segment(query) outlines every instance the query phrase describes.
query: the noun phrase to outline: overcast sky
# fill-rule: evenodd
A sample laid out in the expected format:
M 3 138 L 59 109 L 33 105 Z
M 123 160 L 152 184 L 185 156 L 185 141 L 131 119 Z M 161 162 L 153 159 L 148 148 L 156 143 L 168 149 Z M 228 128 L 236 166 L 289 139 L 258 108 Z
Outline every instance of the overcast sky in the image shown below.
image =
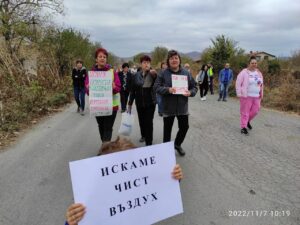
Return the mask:
M 201 51 L 211 45 L 210 39 L 222 33 L 238 42 L 238 46 L 248 51 L 264 51 L 279 56 L 289 56 L 293 50 L 300 50 L 300 0 L 211 0 L 207 1 L 199 0 L 98 0 L 65 0 L 66 15 L 62 18 L 56 17 L 58 21 L 66 26 L 70 26 L 90 34 L 91 40 L 101 42 L 104 47 L 115 54 L 122 57 L 132 56 L 141 52 L 149 52 L 156 46 L 163 46 L 184 52 Z

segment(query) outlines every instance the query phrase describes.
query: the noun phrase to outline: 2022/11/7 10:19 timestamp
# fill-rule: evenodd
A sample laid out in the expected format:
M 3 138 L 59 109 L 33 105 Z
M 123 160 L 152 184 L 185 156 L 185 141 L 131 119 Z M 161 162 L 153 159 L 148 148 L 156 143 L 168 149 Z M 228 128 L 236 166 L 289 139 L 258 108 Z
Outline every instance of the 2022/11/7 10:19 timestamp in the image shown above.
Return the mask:
M 276 217 L 284 217 L 292 215 L 290 214 L 292 213 L 288 210 L 229 210 L 228 212 L 228 216 L 231 217 L 254 217 L 252 216 L 259 217 L 263 217 L 267 216 Z

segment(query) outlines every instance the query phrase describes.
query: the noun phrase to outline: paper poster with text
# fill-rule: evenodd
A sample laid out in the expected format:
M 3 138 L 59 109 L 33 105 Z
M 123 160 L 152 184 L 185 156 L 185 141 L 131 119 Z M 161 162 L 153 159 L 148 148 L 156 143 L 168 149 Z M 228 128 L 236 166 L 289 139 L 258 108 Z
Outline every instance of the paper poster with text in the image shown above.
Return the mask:
M 90 115 L 93 116 L 105 116 L 112 115 L 112 104 L 113 106 L 112 97 L 112 83 L 113 71 L 111 70 L 109 71 L 89 71 L 89 97 Z
M 175 94 L 185 94 L 188 90 L 188 77 L 185 75 L 178 75 L 172 74 L 172 88 L 175 88 L 176 90 Z
M 144 147 L 77 161 L 70 162 L 70 168 L 74 199 L 76 203 L 83 203 L 86 207 L 86 213 L 79 225 L 149 225 L 181 213 L 183 213 L 183 209 L 179 181 L 174 179 L 171 174 L 175 166 L 176 162 L 173 142 Z

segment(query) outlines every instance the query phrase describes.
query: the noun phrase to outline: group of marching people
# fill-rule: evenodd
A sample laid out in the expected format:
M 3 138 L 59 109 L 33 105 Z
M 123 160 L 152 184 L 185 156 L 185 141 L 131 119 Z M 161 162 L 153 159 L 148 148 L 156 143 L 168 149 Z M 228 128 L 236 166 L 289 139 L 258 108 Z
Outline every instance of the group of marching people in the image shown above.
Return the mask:
M 257 61 L 255 56 L 251 56 L 248 62 L 248 66 L 241 71 L 238 75 L 235 84 L 236 94 L 240 101 L 240 121 L 241 133 L 245 135 L 249 135 L 248 129 L 249 130 L 253 129 L 252 128 L 251 122 L 258 113 L 260 109 L 260 104 L 263 97 L 263 76 L 257 67 Z M 211 64 L 204 64 L 196 77 L 196 81 L 198 82 L 200 89 L 200 97 L 202 101 L 206 101 L 206 96 L 208 91 L 208 87 L 210 87 L 211 93 L 213 96 L 213 86 L 209 86 L 213 84 L 213 72 Z M 228 95 L 228 90 L 233 80 L 233 72 L 230 68 L 230 64 L 225 62 L 224 68 L 220 70 L 218 79 L 219 83 L 219 96 L 218 101 L 222 101 L 226 102 Z
M 140 59 L 141 67 L 139 71 L 134 74 L 129 71 L 129 66 L 126 62 L 122 66 L 122 70 L 118 73 L 114 71 L 113 86 L 113 95 L 121 95 L 121 111 L 131 113 L 133 102 L 135 101 L 136 108 L 138 116 L 141 133 L 141 137 L 140 142 L 145 141 L 146 146 L 152 145 L 153 139 L 153 121 L 157 99 L 159 103 L 159 112 L 164 121 L 163 142 L 167 142 L 171 141 L 171 137 L 172 129 L 175 117 L 177 118 L 179 127 L 175 140 L 174 147 L 181 156 L 185 156 L 185 152 L 181 147 L 189 127 L 188 114 L 188 97 L 192 97 L 196 95 L 198 89 L 194 80 L 190 72 L 182 67 L 180 55 L 177 51 L 171 49 L 168 54 L 165 68 L 161 70 L 158 75 L 157 71 L 151 68 L 151 58 L 147 55 L 143 55 Z M 84 116 L 84 93 L 89 93 L 89 81 L 86 69 L 82 65 L 82 61 L 78 60 L 72 74 L 74 87 L 74 94 L 78 107 L 78 111 Z M 109 116 L 96 116 L 96 118 L 102 143 L 111 141 L 113 127 L 117 112 L 119 109 L 119 105 L 113 101 L 113 113 Z M 92 71 L 107 71 L 113 68 L 107 63 L 108 53 L 103 47 L 96 50 L 95 56 L 96 64 L 93 66 Z M 186 76 L 188 81 L 188 90 L 183 94 L 175 94 L 176 89 L 172 87 L 172 74 Z
M 158 104 L 158 114 L 163 117 L 164 126 L 163 135 L 163 142 L 167 142 L 171 140 L 171 134 L 175 116 L 177 119 L 179 128 L 175 140 L 175 148 L 180 155 L 184 157 L 185 153 L 181 146 L 189 129 L 188 110 L 188 97 L 192 97 L 196 95 L 198 89 L 197 84 L 199 84 L 201 100 L 206 100 L 206 95 L 208 91 L 209 85 L 213 85 L 213 68 L 211 64 L 203 65 L 195 81 L 191 74 L 186 66 L 181 66 L 181 61 L 180 54 L 174 50 L 170 50 L 167 56 L 167 60 L 161 64 L 161 70 L 158 74 L 155 69 L 151 69 L 151 58 L 147 55 L 143 55 L 140 59 L 141 66 L 137 73 L 130 71 L 128 62 L 122 65 L 122 71 L 118 72 L 114 71 L 113 86 L 113 96 L 121 95 L 121 111 L 131 113 L 133 102 L 135 102 L 140 127 L 141 135 L 140 142 L 145 142 L 146 145 L 152 145 L 153 139 L 153 121 L 156 105 Z M 248 67 L 242 70 L 237 77 L 236 82 L 236 91 L 237 95 L 240 99 L 240 117 L 241 133 L 247 135 L 249 129 L 252 129 L 251 121 L 257 114 L 260 108 L 260 102 L 263 96 L 263 78 L 261 73 L 257 67 L 257 62 L 255 57 L 251 57 L 249 61 Z M 77 60 L 76 65 L 72 72 L 75 99 L 78 106 L 77 111 L 83 115 L 85 106 L 84 95 L 89 93 L 89 81 L 87 71 L 81 60 Z M 107 142 L 111 140 L 114 122 L 119 108 L 119 101 L 113 101 L 113 111 L 111 116 L 96 116 L 96 118 L 102 143 Z M 233 72 L 227 62 L 219 73 L 219 96 L 218 101 L 227 101 L 228 89 L 233 79 Z M 94 71 L 105 71 L 112 70 L 112 67 L 107 63 L 108 55 L 107 49 L 100 48 L 95 51 L 95 64 L 91 70 Z M 172 74 L 184 76 L 188 77 L 188 89 L 185 94 L 180 95 L 174 94 L 175 90 L 172 86 Z M 213 87 L 210 87 L 211 93 L 213 95 Z
M 115 72 L 112 84 L 113 91 L 113 95 L 118 95 L 122 90 L 129 92 L 128 112 L 131 112 L 133 102 L 135 99 L 141 130 L 145 138 L 146 145 L 152 145 L 153 133 L 153 119 L 155 110 L 156 98 L 156 91 L 162 99 L 162 113 L 164 120 L 164 136 L 163 141 L 168 143 L 171 139 L 171 133 L 174 120 L 176 116 L 180 127 L 175 140 L 175 148 L 182 157 L 185 153 L 181 147 L 183 141 L 189 127 L 188 120 L 188 97 L 196 95 L 197 89 L 195 82 L 190 73 L 181 67 L 181 61 L 180 56 L 177 51 L 171 50 L 168 54 L 167 65 L 169 66 L 163 70 L 159 74 L 150 68 L 151 58 L 146 55 L 142 56 L 140 60 L 141 64 L 141 70 L 134 75 L 127 76 L 128 70 L 128 64 L 123 64 L 122 74 Z M 118 110 L 118 106 L 114 106 L 112 115 L 108 116 L 96 116 L 102 144 L 99 155 L 107 154 L 124 150 L 131 149 L 136 147 L 133 143 L 126 139 L 118 138 L 114 141 L 111 140 L 113 124 Z M 65 225 L 78 225 L 78 223 L 84 216 L 86 212 L 85 206 L 80 203 L 73 203 L 67 208 Z M 188 90 L 182 95 L 173 95 L 176 91 L 172 86 L 171 74 L 175 74 L 188 77 Z M 96 65 L 92 68 L 92 71 L 107 71 L 111 69 L 107 62 L 108 53 L 105 49 L 101 48 L 95 52 Z M 171 175 L 173 179 L 180 180 L 184 177 L 180 165 L 176 164 L 173 169 Z M 89 94 L 89 80 L 87 74 L 83 72 L 85 79 L 81 75 L 81 80 L 84 81 L 84 85 L 85 93 Z M 84 108 L 80 102 L 81 98 L 79 96 L 78 103 L 79 112 L 83 112 Z M 126 102 L 127 95 L 124 95 L 125 99 L 122 99 Z M 74 86 L 74 94 L 78 94 L 77 93 Z M 125 106 L 122 110 L 126 110 Z
M 181 146 L 189 128 L 189 124 L 188 97 L 192 97 L 196 95 L 198 89 L 195 81 L 188 69 L 181 66 L 181 61 L 180 54 L 173 49 L 168 52 L 166 63 L 161 63 L 161 70 L 158 74 L 156 70 L 151 69 L 151 58 L 147 55 L 140 57 L 141 69 L 134 74 L 129 71 L 129 66 L 126 62 L 122 66 L 122 70 L 118 73 L 114 71 L 113 76 L 112 88 L 113 92 L 113 110 L 112 115 L 106 116 L 95 116 L 97 121 L 102 144 L 99 154 L 106 154 L 122 150 L 130 149 L 137 147 L 128 140 L 118 138 L 114 141 L 111 141 L 114 122 L 119 108 L 119 102 L 117 96 L 121 94 L 121 111 L 131 113 L 133 102 L 135 102 L 138 115 L 142 138 L 146 145 L 152 145 L 153 137 L 153 121 L 156 105 L 158 103 L 158 112 L 163 118 L 164 125 L 163 132 L 163 142 L 169 142 L 171 139 L 172 128 L 176 116 L 179 128 L 174 143 L 174 147 L 181 156 L 185 156 L 185 152 Z M 257 114 L 260 108 L 260 103 L 263 96 L 263 79 L 262 74 L 257 68 L 257 62 L 254 56 L 249 59 L 249 65 L 238 74 L 236 82 L 236 91 L 237 95 L 240 99 L 240 121 L 242 134 L 248 135 L 248 129 L 252 129 L 251 121 Z M 83 62 L 78 60 L 72 72 L 75 99 L 78 106 L 78 112 L 84 115 L 85 102 L 84 101 L 85 93 L 89 94 L 89 78 L 86 70 L 83 66 Z M 224 68 L 219 72 L 219 83 L 220 91 L 219 100 L 226 100 L 228 88 L 233 78 L 233 73 L 229 68 L 229 64 L 226 63 Z M 66 216 L 66 225 L 77 225 L 80 220 L 84 217 L 86 210 L 84 205 L 80 203 L 74 203 L 67 209 Z M 95 53 L 95 64 L 91 70 L 94 71 L 106 71 L 113 70 L 111 66 L 107 64 L 108 52 L 103 48 L 98 48 Z M 204 65 L 196 79 L 200 86 L 202 100 L 207 92 L 206 84 L 210 80 L 211 85 L 213 80 L 209 76 L 211 65 Z M 172 75 L 187 76 L 188 88 L 183 94 L 175 94 L 176 90 L 172 85 Z M 177 164 L 172 171 L 172 178 L 179 180 L 183 178 L 181 167 Z

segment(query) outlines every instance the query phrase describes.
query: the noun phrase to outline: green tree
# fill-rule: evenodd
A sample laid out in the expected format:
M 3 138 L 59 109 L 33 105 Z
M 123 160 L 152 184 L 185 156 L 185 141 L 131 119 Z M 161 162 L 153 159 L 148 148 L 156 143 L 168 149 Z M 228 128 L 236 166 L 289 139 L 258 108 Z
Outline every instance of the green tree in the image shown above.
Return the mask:
M 223 35 L 218 35 L 215 39 L 211 39 L 213 45 L 211 48 L 211 57 L 212 61 L 211 62 L 213 65 L 216 71 L 218 71 L 223 68 L 224 64 L 229 61 L 230 58 L 240 51 L 241 51 L 237 46 L 237 42 L 232 39 L 228 38 Z
M 151 54 L 152 56 L 152 65 L 156 66 L 160 66 L 160 63 L 164 61 L 166 61 L 167 56 L 168 52 L 168 49 L 166 47 L 162 47 L 158 46 L 156 47 L 155 47 Z
M 129 60 L 128 63 L 130 67 L 133 67 L 134 63 L 133 61 Z
M 61 75 L 69 74 L 75 62 L 78 58 L 82 59 L 85 65 L 89 68 L 94 64 L 94 55 L 95 49 L 102 45 L 99 43 L 91 43 L 89 39 L 89 35 L 82 33 L 71 28 L 64 28 L 48 27 L 44 29 L 43 37 L 38 43 L 40 50 L 46 53 L 54 51 L 59 69 L 60 76 Z
M 133 61 L 134 63 L 139 64 L 140 62 L 140 58 L 144 55 L 146 54 L 144 53 L 140 53 L 138 54 L 133 57 Z
M 234 74 L 236 74 L 243 68 L 247 66 L 248 57 L 246 53 L 245 55 L 245 50 L 237 46 L 237 42 L 235 40 L 228 38 L 223 35 L 218 35 L 215 39 L 211 39 L 212 43 L 212 46 L 210 46 L 203 51 L 201 55 L 201 59 L 203 64 L 212 63 L 214 67 L 215 72 L 218 73 L 224 66 L 226 62 L 229 62 L 234 72 Z
M 203 64 L 206 64 L 212 61 L 212 48 L 210 47 L 205 49 L 204 49 L 201 54 L 201 60 Z
M 280 61 L 277 59 L 273 60 L 268 61 L 268 72 L 272 75 L 279 75 L 281 70 Z
M 232 69 L 234 73 L 234 77 L 235 76 L 244 68 L 247 67 L 248 62 L 249 58 L 249 57 L 245 52 L 243 49 L 239 49 L 239 50 L 235 52 L 235 54 L 231 56 L 228 60 Z
M 107 60 L 108 64 L 109 64 L 115 67 L 116 65 L 117 67 L 118 59 L 114 54 L 110 52 L 108 55 L 108 59 Z

